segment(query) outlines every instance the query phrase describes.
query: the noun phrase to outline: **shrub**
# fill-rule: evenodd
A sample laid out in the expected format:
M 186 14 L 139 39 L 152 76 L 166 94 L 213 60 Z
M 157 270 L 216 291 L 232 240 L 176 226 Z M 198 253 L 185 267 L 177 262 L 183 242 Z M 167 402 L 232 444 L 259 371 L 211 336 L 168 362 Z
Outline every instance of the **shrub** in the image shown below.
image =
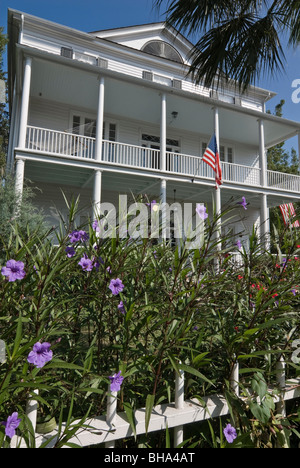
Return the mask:
M 219 218 L 207 219 L 202 248 L 192 251 L 164 242 L 154 244 L 152 239 L 135 240 L 119 237 L 103 239 L 98 236 L 94 224 L 75 227 L 76 202 L 70 204 L 70 217 L 57 233 L 57 243 L 46 234 L 18 228 L 18 222 L 13 231 L 14 243 L 3 236 L 1 245 L 2 273 L 0 284 L 1 304 L 0 335 L 6 344 L 6 362 L 1 365 L 0 392 L 0 410 L 3 421 L 16 412 L 21 422 L 17 430 L 26 435 L 31 428 L 26 417 L 26 404 L 34 392 L 39 405 L 39 417 L 70 419 L 69 407 L 73 418 L 82 418 L 84 414 L 98 415 L 105 411 L 107 392 L 112 376 L 119 377 L 118 410 L 171 401 L 172 397 L 174 374 L 181 367 L 187 375 L 186 397 L 202 397 L 212 392 L 225 391 L 230 399 L 228 383 L 234 363 L 239 360 L 243 378 L 240 385 L 247 385 L 258 370 L 267 383 L 273 382 L 276 361 L 282 353 L 290 356 L 292 339 L 297 336 L 299 323 L 299 278 L 298 245 L 295 231 L 277 233 L 277 255 L 269 254 L 254 232 L 249 236 L 249 249 L 238 247 L 235 238 L 221 238 L 222 245 L 214 240 Z M 232 215 L 241 207 L 233 202 L 221 216 Z M 297 376 L 298 367 L 291 362 L 288 371 L 291 376 Z M 252 430 L 237 418 L 239 432 Z M 243 260 L 238 266 L 234 260 L 237 251 Z M 10 260 L 17 262 L 10 273 Z M 4 442 L 5 426 L 0 429 Z M 283 246 L 285 257 L 280 253 Z M 27 435 L 28 444 L 33 443 Z

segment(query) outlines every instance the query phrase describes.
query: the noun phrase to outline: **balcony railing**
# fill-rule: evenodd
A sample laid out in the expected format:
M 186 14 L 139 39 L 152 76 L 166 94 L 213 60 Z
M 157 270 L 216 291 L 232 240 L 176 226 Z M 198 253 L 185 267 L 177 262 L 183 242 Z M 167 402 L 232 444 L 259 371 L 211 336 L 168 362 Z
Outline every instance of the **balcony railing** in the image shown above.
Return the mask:
M 37 127 L 27 126 L 26 148 L 31 151 L 90 160 L 95 160 L 95 138 Z M 112 164 L 156 171 L 160 171 L 160 150 L 117 142 L 104 140 L 102 148 L 102 161 Z M 175 174 L 180 174 L 186 176 L 214 179 L 214 174 L 211 168 L 197 156 L 171 152 L 167 152 L 166 159 L 166 171 Z M 252 166 L 221 162 L 223 181 L 260 187 L 260 169 Z M 267 171 L 267 181 L 268 187 L 300 193 L 300 176 L 272 171 Z

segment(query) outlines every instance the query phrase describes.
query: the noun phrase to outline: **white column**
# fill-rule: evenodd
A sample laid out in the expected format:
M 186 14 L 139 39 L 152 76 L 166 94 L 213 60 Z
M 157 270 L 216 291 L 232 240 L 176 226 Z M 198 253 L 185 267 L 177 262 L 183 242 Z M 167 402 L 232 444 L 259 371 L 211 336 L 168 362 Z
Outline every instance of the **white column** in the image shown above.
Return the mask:
M 218 108 L 215 108 L 214 111 L 214 124 L 216 140 L 218 151 L 220 151 L 220 147 L 219 128 L 219 113 Z M 218 187 L 215 194 L 216 212 L 218 215 L 221 211 L 221 202 L 220 187 Z
M 265 194 L 261 194 L 261 202 L 260 215 L 261 221 L 260 225 L 262 242 L 266 250 L 267 249 L 269 248 L 269 229 L 270 231 L 269 224 L 269 212 L 267 204 L 267 195 Z
M 161 169 L 162 171 L 166 171 L 166 95 L 164 92 L 161 97 L 161 116 L 160 137 L 160 149 L 161 165 Z
M 102 170 L 98 169 L 96 170 L 95 171 L 94 177 L 93 198 L 93 207 L 94 217 L 97 218 L 100 214 L 101 193 L 102 189 Z
M 220 148 L 219 127 L 219 113 L 218 108 L 214 108 L 214 125 L 217 147 L 219 152 L 220 152 Z M 221 191 L 220 187 L 216 185 L 215 194 L 215 199 L 216 217 L 220 216 L 221 210 Z M 221 251 L 221 218 L 218 218 L 216 225 L 216 234 L 217 250 Z M 216 259 L 215 266 L 218 271 L 219 263 Z
M 103 132 L 104 112 L 104 77 L 100 77 L 99 83 L 98 106 L 97 113 L 96 132 L 95 153 L 95 157 L 96 161 L 101 161 L 102 159 Z
M 23 191 L 24 179 L 25 164 L 25 160 L 23 159 L 17 159 L 15 173 L 15 192 L 19 200 L 21 200 Z
M 28 121 L 29 100 L 30 94 L 31 73 L 32 59 L 28 56 L 25 61 L 25 65 L 23 82 L 23 86 L 21 104 L 20 116 L 19 137 L 18 146 L 23 149 L 25 148 L 26 138 L 26 133 Z
M 167 222 L 166 201 L 167 198 L 166 193 L 167 195 L 166 179 L 162 179 L 161 182 L 161 191 L 160 195 L 161 211 L 161 219 L 162 239 L 166 241 L 166 231 L 167 225 L 166 220 Z
M 160 151 L 161 171 L 166 171 L 166 94 L 162 92 L 161 99 L 161 114 L 160 137 Z M 163 178 L 161 181 L 161 191 L 160 198 L 162 210 L 161 212 L 162 214 L 161 220 L 162 224 L 161 229 L 162 227 L 162 239 L 166 239 L 166 179 Z
M 264 130 L 264 123 L 262 119 L 258 120 L 259 126 L 259 152 L 260 172 L 260 178 L 261 186 L 265 187 L 267 184 L 267 164 L 265 152 Z

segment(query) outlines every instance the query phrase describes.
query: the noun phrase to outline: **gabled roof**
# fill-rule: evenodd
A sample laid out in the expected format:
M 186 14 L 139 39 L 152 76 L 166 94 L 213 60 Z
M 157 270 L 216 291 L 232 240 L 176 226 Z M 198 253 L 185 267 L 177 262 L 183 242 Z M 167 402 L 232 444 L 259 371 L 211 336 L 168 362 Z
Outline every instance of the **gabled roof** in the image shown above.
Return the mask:
M 188 56 L 194 45 L 180 33 L 171 26 L 168 25 L 164 22 L 158 22 L 156 23 L 152 23 L 140 25 L 125 27 L 95 31 L 90 33 L 92 36 L 110 41 L 136 49 L 147 52 L 148 49 L 144 50 L 144 47 L 151 42 L 155 41 L 168 44 L 178 52 L 182 58 L 183 63 L 188 64 L 189 62 Z M 153 49 L 152 54 L 156 55 Z

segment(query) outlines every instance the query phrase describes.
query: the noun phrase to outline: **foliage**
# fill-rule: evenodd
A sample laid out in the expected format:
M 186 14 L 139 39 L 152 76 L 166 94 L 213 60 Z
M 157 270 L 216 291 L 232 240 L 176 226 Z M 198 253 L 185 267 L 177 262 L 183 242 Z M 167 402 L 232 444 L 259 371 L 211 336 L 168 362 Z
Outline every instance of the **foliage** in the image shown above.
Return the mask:
M 69 421 L 64 431 L 54 446 L 59 447 L 68 441 L 78 427 L 74 421 L 77 417 L 84 426 L 84 415 L 94 416 L 105 412 L 109 377 L 120 371 L 124 378 L 118 396 L 118 411 L 125 411 L 129 418 L 135 408 L 146 406 L 146 414 L 156 404 L 173 401 L 174 373 L 183 368 L 187 377 L 186 397 L 200 398 L 212 392 L 225 392 L 232 408 L 239 405 L 227 384 L 237 358 L 241 364 L 241 386 L 245 387 L 259 375 L 268 385 L 273 382 L 276 362 L 283 352 L 289 361 L 292 340 L 299 332 L 299 273 L 297 232 L 285 231 L 277 235 L 277 255 L 272 255 L 263 248 L 263 244 L 254 230 L 249 237 L 249 249 L 236 247 L 236 238 L 223 238 L 221 245 L 215 235 L 219 225 L 219 215 L 206 220 L 203 246 L 193 251 L 148 239 L 136 240 L 120 236 L 117 229 L 115 237 L 103 239 L 97 235 L 94 224 L 75 226 L 77 200 L 69 202 L 69 216 L 56 232 L 56 241 L 35 231 L 25 237 L 16 223 L 13 235 L 4 239 L 1 246 L 2 268 L 10 258 L 23 263 L 26 274 L 23 279 L 9 282 L 2 274 L 0 282 L 1 307 L 0 322 L 0 337 L 6 344 L 6 362 L 0 365 L 0 403 L 1 421 L 16 411 L 22 422 L 17 430 L 31 447 L 34 443 L 25 405 L 38 389 L 39 417 L 56 417 L 57 421 Z M 28 356 L 37 341 L 50 343 L 53 357 L 39 369 L 27 361 Z M 253 411 L 248 419 L 240 412 L 238 434 L 254 444 L 257 438 L 251 424 L 253 417 L 261 423 L 258 411 Z M 234 201 L 220 216 L 228 223 L 240 215 L 241 205 Z M 110 287 L 112 279 L 121 279 L 124 288 L 116 295 Z M 149 435 L 143 442 L 157 447 L 159 442 Z M 289 365 L 288 372 L 290 376 L 298 375 L 297 365 Z M 5 445 L 9 442 L 4 436 L 4 427 L 0 427 L 0 438 Z M 82 232 L 75 242 L 74 230 Z M 243 260 L 241 265 L 234 261 L 237 255 Z M 270 426 L 263 420 L 264 428 Z
M 205 86 L 210 87 L 216 84 L 216 79 L 235 80 L 241 89 L 245 90 L 261 74 L 273 74 L 284 68 L 285 59 L 282 44 L 286 39 L 290 46 L 298 45 L 300 38 L 299 1 L 276 0 L 260 2 L 250 0 L 230 1 L 226 0 L 218 1 L 168 0 L 154 0 L 154 5 L 160 8 L 166 5 L 166 21 L 180 31 L 196 36 L 196 42 L 191 54 L 192 63 L 190 68 L 190 72 L 195 82 L 202 82 Z
M 285 142 L 283 142 L 267 150 L 267 165 L 269 170 L 277 171 L 282 172 L 294 174 L 298 174 L 299 170 L 299 163 L 296 151 L 292 148 L 290 155 L 284 147 Z M 282 118 L 283 112 L 284 100 L 280 100 L 279 104 L 276 105 L 274 115 Z M 270 111 L 266 112 L 270 114 Z
M 6 103 L 0 101 L 0 181 L 4 174 L 4 170 L 6 162 L 6 156 L 8 144 L 9 127 L 8 116 L 8 112 L 6 108 Z M 3 32 L 3 28 L 0 28 L 0 80 L 3 81 L 6 86 L 6 76 L 3 71 L 3 62 L 2 57 L 6 46 L 7 40 L 6 36 L 4 36 Z
M 35 231 L 40 234 L 45 233 L 49 228 L 47 221 L 42 211 L 37 209 L 33 202 L 34 201 L 35 193 L 30 181 L 25 181 L 21 202 L 18 202 L 15 187 L 15 182 L 13 176 L 7 175 L 0 185 L 0 260 L 2 263 L 4 259 L 3 255 L 7 241 L 10 237 L 14 238 L 14 232 L 16 231 L 20 233 L 24 240 Z M 15 209 L 17 205 L 19 209 Z

